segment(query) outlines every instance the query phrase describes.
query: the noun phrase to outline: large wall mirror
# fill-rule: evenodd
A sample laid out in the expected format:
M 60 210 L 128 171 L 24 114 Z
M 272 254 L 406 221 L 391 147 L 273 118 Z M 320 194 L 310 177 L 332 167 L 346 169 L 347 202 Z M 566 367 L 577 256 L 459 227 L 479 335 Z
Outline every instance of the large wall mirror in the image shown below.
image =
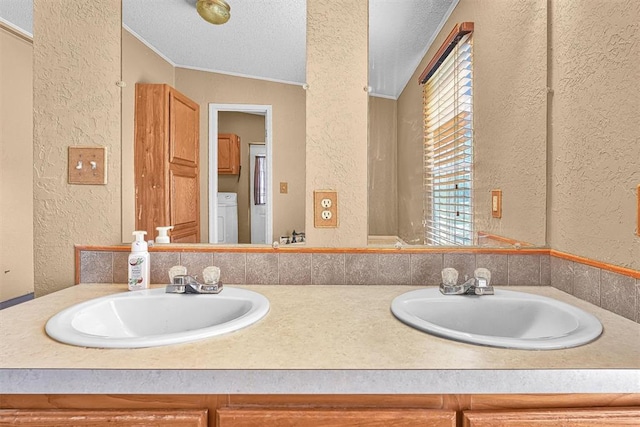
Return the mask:
M 427 6 L 422 1 L 392 2 L 385 0 L 370 0 L 370 76 L 371 92 L 369 114 L 369 245 L 424 244 L 424 211 L 422 143 L 422 89 L 415 79 L 456 21 L 475 21 L 476 29 L 474 44 L 474 110 L 475 156 L 473 200 L 474 220 L 474 244 L 501 244 L 481 237 L 489 235 L 533 245 L 545 245 L 546 151 L 546 13 L 544 8 L 524 7 L 525 0 L 510 8 L 503 4 L 478 7 L 477 2 L 446 0 Z M 263 47 L 277 58 L 255 57 L 255 62 L 265 64 L 263 69 L 252 72 L 231 71 L 224 62 L 206 61 L 206 44 L 195 58 L 186 53 L 198 51 L 199 29 L 218 32 L 221 39 L 220 56 L 231 55 L 242 60 L 226 60 L 241 71 L 243 62 L 251 62 L 249 49 L 224 50 L 224 37 L 237 47 L 237 40 L 256 42 L 256 26 L 246 21 L 243 1 L 233 4 L 232 19 L 225 25 L 211 29 L 200 23 L 192 2 L 166 2 L 172 9 L 172 23 L 137 19 L 145 2 L 123 0 L 123 80 L 129 84 L 123 91 L 123 239 L 135 228 L 133 165 L 127 153 L 133 153 L 134 82 L 169 83 L 201 105 L 201 240 L 209 243 L 210 228 L 209 147 L 209 104 L 255 104 L 273 106 L 272 187 L 272 239 L 305 230 L 304 218 L 305 142 L 304 39 L 306 12 L 305 2 L 271 2 L 272 8 L 287 8 L 287 30 Z M 256 117 L 237 115 L 228 123 L 219 122 L 219 129 L 242 136 L 241 162 L 246 165 L 239 176 L 220 175 L 220 192 L 237 192 L 239 244 L 251 243 L 250 145 L 264 142 L 254 124 Z M 491 216 L 491 190 L 500 189 L 504 198 L 502 219 Z M 178 38 L 168 35 L 168 27 L 180 32 L 180 24 L 191 28 L 184 46 L 176 45 Z M 291 43 L 291 39 L 299 42 L 284 49 L 291 53 L 288 62 L 278 59 L 278 43 Z M 527 33 L 527 37 L 513 37 L 513 32 Z M 540 1 L 528 0 L 533 7 Z
M 547 190 L 546 142 L 547 126 L 547 13 L 545 0 L 480 2 L 475 0 L 404 1 L 369 0 L 369 80 L 368 201 L 369 243 L 375 245 L 424 244 L 424 197 L 422 89 L 416 79 L 456 22 L 474 21 L 474 122 L 475 152 L 473 200 L 475 244 L 486 244 L 478 235 L 490 235 L 539 246 L 545 245 Z M 218 132 L 240 135 L 243 168 L 239 175 L 219 176 L 218 191 L 237 194 L 238 243 L 251 244 L 251 147 L 267 142 L 263 132 L 271 125 L 270 184 L 273 240 L 313 226 L 305 223 L 305 174 L 306 102 L 304 61 L 306 12 L 306 1 L 270 0 L 259 2 L 240 0 L 232 2 L 231 21 L 221 26 L 212 26 L 198 17 L 194 0 L 123 0 L 122 73 L 126 86 L 122 91 L 122 239 L 127 242 L 135 226 L 135 190 L 133 168 L 135 82 L 167 83 L 200 104 L 200 206 L 201 240 L 209 243 L 210 229 L 209 146 L 210 104 L 270 106 L 272 114 L 270 125 L 262 115 L 237 108 L 219 115 Z M 491 213 L 491 190 L 502 191 L 502 218 L 494 218 Z M 263 25 L 272 14 L 284 20 L 278 31 Z M 212 45 L 199 33 L 200 29 L 217 32 L 219 43 Z M 249 5 L 253 13 L 243 16 Z M 151 3 L 154 14 L 147 13 Z M 143 17 L 130 22 L 130 17 Z

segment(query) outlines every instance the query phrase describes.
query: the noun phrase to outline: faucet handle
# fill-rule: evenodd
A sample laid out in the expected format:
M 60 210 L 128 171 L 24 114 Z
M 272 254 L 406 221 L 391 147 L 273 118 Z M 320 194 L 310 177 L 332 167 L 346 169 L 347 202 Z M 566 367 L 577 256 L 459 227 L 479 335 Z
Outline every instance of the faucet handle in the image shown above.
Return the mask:
M 441 271 L 442 283 L 443 285 L 448 286 L 453 286 L 457 284 L 459 272 L 454 268 L 452 268 L 448 267 L 450 268 L 445 268 Z
M 169 269 L 169 277 L 170 279 L 169 283 L 174 283 L 174 277 L 179 276 L 185 276 L 187 275 L 187 271 L 186 267 L 182 266 L 174 266 Z
M 475 269 L 474 274 L 475 279 L 477 279 L 478 283 L 484 283 L 485 286 L 489 286 L 491 279 L 491 273 L 488 269 L 484 268 L 479 268 Z
M 220 268 L 216 266 L 211 266 L 204 269 L 203 272 L 204 283 L 207 284 L 215 284 L 219 282 L 220 280 Z

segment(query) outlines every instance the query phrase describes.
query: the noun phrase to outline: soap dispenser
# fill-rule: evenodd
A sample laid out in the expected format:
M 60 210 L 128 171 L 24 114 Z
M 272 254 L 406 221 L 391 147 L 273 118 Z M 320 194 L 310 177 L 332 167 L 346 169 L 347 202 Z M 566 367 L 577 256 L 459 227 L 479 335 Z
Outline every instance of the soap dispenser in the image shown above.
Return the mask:
M 155 243 L 162 244 L 166 244 L 170 243 L 170 238 L 167 233 L 169 229 L 170 230 L 171 230 L 175 227 L 171 226 L 166 226 L 162 227 L 156 227 L 158 234 L 156 238 Z
M 150 256 L 148 252 L 148 245 L 144 238 L 146 231 L 134 231 L 135 240 L 132 244 L 132 251 L 128 258 L 128 284 L 129 290 L 139 290 L 148 288 L 150 279 Z

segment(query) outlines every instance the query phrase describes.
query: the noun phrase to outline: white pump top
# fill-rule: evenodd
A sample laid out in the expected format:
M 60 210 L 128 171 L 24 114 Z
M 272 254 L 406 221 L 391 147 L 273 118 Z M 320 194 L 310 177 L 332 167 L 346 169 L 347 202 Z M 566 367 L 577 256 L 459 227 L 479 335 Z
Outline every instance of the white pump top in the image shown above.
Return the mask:
M 168 243 L 170 243 L 170 239 L 167 233 L 169 229 L 170 230 L 171 230 L 175 227 L 171 226 L 165 226 L 163 227 L 156 227 L 157 232 L 158 230 L 158 235 L 156 238 L 155 242 L 159 244 Z
M 148 233 L 145 231 L 135 231 L 132 233 L 135 237 L 134 243 L 133 241 L 132 244 L 132 252 L 147 252 L 148 250 L 148 245 L 146 241 L 144 240 L 144 236 Z

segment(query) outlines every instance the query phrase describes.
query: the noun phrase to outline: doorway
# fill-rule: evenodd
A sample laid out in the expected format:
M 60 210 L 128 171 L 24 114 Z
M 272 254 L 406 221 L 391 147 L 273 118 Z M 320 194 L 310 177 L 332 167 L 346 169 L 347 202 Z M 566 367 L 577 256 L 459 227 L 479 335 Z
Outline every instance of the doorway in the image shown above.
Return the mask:
M 239 196 L 238 203 L 238 217 L 241 218 L 240 230 L 246 229 L 247 237 L 244 243 L 249 243 L 264 244 L 272 241 L 273 229 L 273 208 L 272 161 L 273 157 L 272 136 L 272 105 L 234 104 L 209 104 L 209 188 L 208 192 L 209 206 L 209 243 L 220 243 L 219 236 L 218 218 L 220 213 L 218 207 L 218 194 L 221 184 L 228 186 L 229 179 L 225 178 L 220 180 L 218 174 L 218 133 L 228 133 L 227 129 L 223 130 L 220 123 L 221 113 L 244 113 L 264 116 L 264 157 L 261 161 L 263 169 L 264 196 L 258 209 L 255 213 L 253 208 L 254 196 L 249 184 L 255 167 L 247 147 L 246 155 L 241 157 L 241 164 L 240 173 L 234 177 L 239 184 L 241 177 L 246 189 L 241 187 L 242 192 L 246 191 L 248 197 L 244 203 Z M 240 141 L 249 147 L 248 142 L 262 142 L 258 139 L 253 141 Z

